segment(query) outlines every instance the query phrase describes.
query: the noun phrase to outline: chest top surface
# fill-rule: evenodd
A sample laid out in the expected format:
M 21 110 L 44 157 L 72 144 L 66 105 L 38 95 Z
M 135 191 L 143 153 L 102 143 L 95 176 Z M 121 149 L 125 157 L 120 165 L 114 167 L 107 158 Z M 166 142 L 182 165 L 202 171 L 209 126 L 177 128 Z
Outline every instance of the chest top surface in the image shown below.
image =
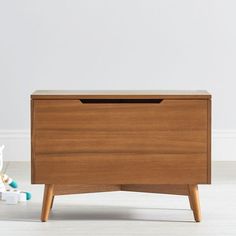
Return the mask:
M 173 99 L 211 99 L 211 94 L 204 90 L 38 90 L 31 94 L 31 99 L 69 99 L 92 98 L 144 98 L 142 99 L 149 98 Z

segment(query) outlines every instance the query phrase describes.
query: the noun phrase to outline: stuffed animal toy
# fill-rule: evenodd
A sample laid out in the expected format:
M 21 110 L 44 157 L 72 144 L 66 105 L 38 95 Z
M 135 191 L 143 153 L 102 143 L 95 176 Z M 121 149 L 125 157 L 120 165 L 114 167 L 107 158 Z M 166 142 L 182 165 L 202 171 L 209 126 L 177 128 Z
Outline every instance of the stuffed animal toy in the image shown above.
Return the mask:
M 31 198 L 31 194 L 28 192 L 24 192 L 17 190 L 18 186 L 17 182 L 11 178 L 5 173 L 2 173 L 3 167 L 3 153 L 4 145 L 0 146 L 0 195 L 2 196 L 0 196 L 2 200 L 6 200 L 8 204 L 15 204 L 19 201 L 30 200 Z M 7 187 L 5 186 L 8 185 L 12 188 L 15 190 L 5 188 Z

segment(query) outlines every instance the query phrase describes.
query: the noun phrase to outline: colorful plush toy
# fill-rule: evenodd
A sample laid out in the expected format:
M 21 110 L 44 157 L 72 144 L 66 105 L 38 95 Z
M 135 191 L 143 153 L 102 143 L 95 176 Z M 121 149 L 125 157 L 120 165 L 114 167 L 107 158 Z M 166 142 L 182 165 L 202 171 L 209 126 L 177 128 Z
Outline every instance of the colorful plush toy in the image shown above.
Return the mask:
M 15 204 L 22 201 L 29 200 L 31 199 L 31 194 L 28 192 L 23 192 L 19 190 L 17 190 L 18 186 L 17 182 L 11 178 L 5 173 L 2 173 L 3 165 L 3 153 L 4 145 L 0 146 L 0 199 L 3 200 L 7 200 L 5 201 L 9 204 Z M 8 189 L 7 190 L 6 185 L 10 185 L 9 186 L 14 189 Z

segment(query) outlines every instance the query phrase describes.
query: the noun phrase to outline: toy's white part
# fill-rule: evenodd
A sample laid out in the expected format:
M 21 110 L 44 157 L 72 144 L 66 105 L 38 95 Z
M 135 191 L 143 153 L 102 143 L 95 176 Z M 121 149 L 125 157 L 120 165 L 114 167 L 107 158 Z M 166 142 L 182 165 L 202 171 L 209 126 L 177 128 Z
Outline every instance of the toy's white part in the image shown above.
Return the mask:
M 2 176 L 0 174 L 0 192 L 5 192 L 6 190 L 5 186 L 3 182 Z
M 9 204 L 14 205 L 18 203 L 19 197 L 17 194 L 13 194 L 8 196 L 7 196 L 6 200 L 6 204 Z
M 0 200 L 7 201 L 9 201 L 8 205 L 9 204 L 17 204 L 14 202 L 16 201 L 11 199 L 14 199 L 10 196 L 13 196 L 17 198 L 17 202 L 27 202 L 27 197 L 26 193 L 16 189 L 8 189 L 2 192 L 0 192 Z M 10 199 L 10 200 L 7 199 L 11 198 Z
M 4 175 L 3 173 L 2 178 L 4 182 L 8 179 L 8 176 L 5 174 Z
M 2 171 L 3 165 L 3 153 L 2 155 L 3 151 L 3 150 L 5 146 L 3 145 L 1 146 L 0 147 L 0 173 Z
M 20 191 L 19 190 L 15 190 L 9 189 L 11 190 L 8 190 L 2 193 L 2 200 L 7 201 L 8 197 L 11 196 L 16 196 L 17 197 L 17 201 L 21 200 L 20 199 Z
M 0 180 L 0 192 L 5 192 L 6 190 L 5 186 Z
M 13 182 L 13 178 L 12 180 L 9 176 L 8 179 L 6 183 L 9 184 L 11 184 Z
M 6 201 L 8 194 L 9 196 L 10 191 L 8 190 L 6 190 L 6 191 L 2 193 L 2 200 L 5 201 Z
M 11 184 L 13 180 L 14 179 L 11 179 L 8 175 L 4 174 L 2 177 L 4 182 L 8 184 Z
M 2 200 L 5 201 L 6 201 L 7 197 L 9 193 L 9 191 L 4 191 L 6 192 L 2 192 Z
M 19 201 L 20 202 L 26 202 L 27 201 L 26 197 L 26 193 L 22 192 L 20 192 Z

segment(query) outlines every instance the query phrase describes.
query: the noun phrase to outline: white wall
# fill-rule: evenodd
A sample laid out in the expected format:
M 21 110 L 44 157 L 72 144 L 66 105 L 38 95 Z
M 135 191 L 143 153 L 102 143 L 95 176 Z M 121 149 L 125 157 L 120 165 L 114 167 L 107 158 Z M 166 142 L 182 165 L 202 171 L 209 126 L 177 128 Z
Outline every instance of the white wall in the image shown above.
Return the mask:
M 213 158 L 222 160 L 236 158 L 236 131 L 236 112 L 234 108 L 236 80 L 236 32 L 235 28 L 236 18 L 236 0 L 72 0 L 14 0 L 8 1 L 0 0 L 0 142 L 11 142 L 10 146 L 23 145 L 26 152 L 22 150 L 19 160 L 28 159 L 28 138 L 26 134 L 29 129 L 29 97 L 31 92 L 36 89 L 208 89 L 213 95 L 213 123 L 215 142 Z M 232 141 L 231 145 L 225 140 L 229 135 Z M 14 159 L 13 154 L 8 154 L 7 159 Z M 231 156 L 224 155 L 226 147 Z M 217 150 L 224 147 L 221 155 Z M 21 144 L 24 138 L 25 144 Z

